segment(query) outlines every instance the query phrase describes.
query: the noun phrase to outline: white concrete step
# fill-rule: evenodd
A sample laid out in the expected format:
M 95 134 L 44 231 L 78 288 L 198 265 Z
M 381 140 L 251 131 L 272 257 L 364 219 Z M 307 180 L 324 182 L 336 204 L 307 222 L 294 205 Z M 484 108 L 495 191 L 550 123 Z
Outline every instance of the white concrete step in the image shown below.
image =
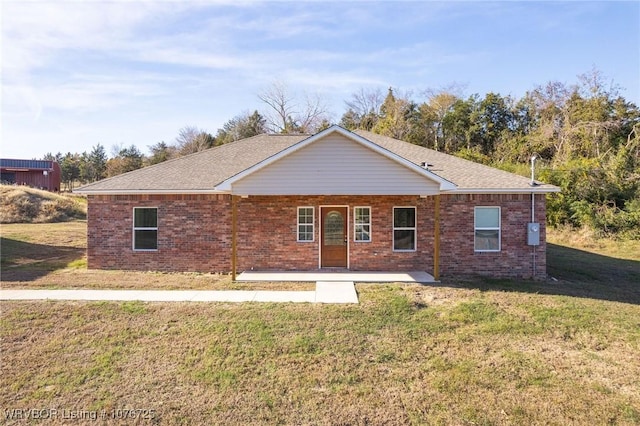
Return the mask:
M 316 284 L 316 295 L 315 302 L 320 303 L 359 303 L 354 283 L 353 281 L 318 281 Z

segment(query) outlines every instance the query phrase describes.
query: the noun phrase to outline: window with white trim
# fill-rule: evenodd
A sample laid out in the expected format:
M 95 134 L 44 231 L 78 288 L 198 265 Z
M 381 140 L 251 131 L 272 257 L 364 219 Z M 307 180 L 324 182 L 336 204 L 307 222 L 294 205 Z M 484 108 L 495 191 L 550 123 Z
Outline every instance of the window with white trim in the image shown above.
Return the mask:
M 474 214 L 474 227 L 475 231 L 474 248 L 475 252 L 497 252 L 501 250 L 501 211 L 500 207 L 475 207 Z
M 371 207 L 354 207 L 354 241 L 359 242 L 371 242 Z
M 314 242 L 314 207 L 298 207 L 297 232 L 297 242 Z
M 133 249 L 140 251 L 155 251 L 158 247 L 157 241 L 158 233 L 157 208 L 143 207 L 135 207 L 133 210 Z
M 416 207 L 393 207 L 393 251 L 416 251 L 416 237 L 417 233 L 416 222 Z

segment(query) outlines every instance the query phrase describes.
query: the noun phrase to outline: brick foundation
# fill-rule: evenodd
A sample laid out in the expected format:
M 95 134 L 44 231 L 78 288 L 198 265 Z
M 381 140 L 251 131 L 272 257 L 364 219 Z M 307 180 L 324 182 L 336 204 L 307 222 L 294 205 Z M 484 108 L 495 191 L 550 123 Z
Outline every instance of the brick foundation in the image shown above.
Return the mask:
M 349 269 L 354 270 L 384 271 L 389 270 L 422 270 L 433 273 L 434 221 L 435 198 L 410 196 L 292 196 L 284 197 L 254 196 L 238 199 L 238 270 L 316 270 L 319 266 L 319 206 L 349 206 Z M 88 229 L 88 260 L 90 268 L 173 271 L 228 272 L 231 268 L 231 197 L 226 195 L 168 195 L 116 196 L 89 196 Z M 526 224 L 530 221 L 531 195 L 441 195 L 441 236 L 440 269 L 443 276 L 478 274 L 497 277 L 532 277 L 534 248 L 526 245 Z M 494 253 L 474 253 L 474 206 L 501 206 L 501 251 Z M 158 207 L 158 250 L 151 252 L 132 251 L 132 219 L 134 207 Z M 392 247 L 392 218 L 393 206 L 416 206 L 417 250 L 413 252 L 393 252 Z M 357 206 L 371 206 L 372 242 L 355 242 L 353 234 L 353 208 Z M 315 213 L 315 238 L 313 242 L 297 242 L 297 210 L 298 206 L 313 206 Z M 537 195 L 536 200 L 536 220 L 542 224 L 541 245 L 535 248 L 537 278 L 546 276 L 546 243 L 544 237 L 545 195 Z

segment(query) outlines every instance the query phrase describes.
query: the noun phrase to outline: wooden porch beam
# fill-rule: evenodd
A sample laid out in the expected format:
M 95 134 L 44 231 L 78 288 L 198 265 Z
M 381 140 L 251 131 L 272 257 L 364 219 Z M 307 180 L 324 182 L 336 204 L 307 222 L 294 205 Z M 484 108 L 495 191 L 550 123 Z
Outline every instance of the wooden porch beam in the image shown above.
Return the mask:
M 434 220 L 434 254 L 433 252 L 434 260 L 434 279 L 439 280 L 440 273 L 439 269 L 440 245 L 440 195 L 435 195 Z
M 236 281 L 237 265 L 237 196 L 231 194 L 232 212 L 232 228 L 231 251 L 231 255 L 232 281 Z

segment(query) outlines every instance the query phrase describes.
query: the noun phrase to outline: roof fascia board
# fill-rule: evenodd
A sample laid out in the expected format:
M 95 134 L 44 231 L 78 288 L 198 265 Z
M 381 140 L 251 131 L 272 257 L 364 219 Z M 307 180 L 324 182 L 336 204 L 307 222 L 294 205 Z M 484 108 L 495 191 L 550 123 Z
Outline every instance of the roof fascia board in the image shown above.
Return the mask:
M 97 191 L 87 190 L 74 190 L 73 193 L 83 195 L 133 195 L 156 194 L 230 194 L 230 191 L 212 190 L 101 190 Z M 485 189 L 479 188 L 450 190 L 441 192 L 443 195 L 448 194 L 519 194 L 542 193 L 557 193 L 562 191 L 557 187 L 546 188 L 534 188 L 528 189 L 522 188 L 518 189 L 508 188 L 497 188 Z
M 545 188 L 529 188 L 531 189 L 523 188 L 485 188 L 487 189 L 479 188 L 465 188 L 457 189 L 452 191 L 448 191 L 447 194 L 520 194 L 543 193 L 558 193 L 562 190 L 558 187 L 547 187 Z
M 333 125 L 325 130 L 307 138 L 280 152 L 266 159 L 230 178 L 222 182 L 216 186 L 216 190 L 227 192 L 232 191 L 232 185 L 239 180 L 297 151 L 330 134 L 335 132 L 372 150 L 377 153 L 382 155 L 440 184 L 440 190 L 444 190 L 449 191 L 457 188 L 455 184 L 417 165 L 361 136 L 347 130 L 337 125 Z
M 83 195 L 134 195 L 157 194 L 167 194 L 165 195 L 174 194 L 228 194 L 228 192 L 208 189 L 209 190 L 83 190 L 74 190 L 73 193 Z

